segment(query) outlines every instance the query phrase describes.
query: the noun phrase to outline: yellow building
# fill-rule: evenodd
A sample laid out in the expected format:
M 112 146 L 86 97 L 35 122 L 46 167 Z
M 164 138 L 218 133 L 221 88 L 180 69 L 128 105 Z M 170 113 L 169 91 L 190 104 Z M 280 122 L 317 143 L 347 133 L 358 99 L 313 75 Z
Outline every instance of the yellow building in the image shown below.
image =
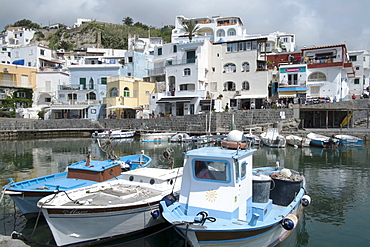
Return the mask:
M 12 110 L 24 107 L 31 107 L 32 103 L 32 93 L 36 86 L 36 68 L 32 68 L 16 65 L 4 64 L 0 64 L 0 109 L 5 111 Z M 13 99 L 20 99 L 18 100 L 14 100 L 15 104 L 11 104 L 6 100 L 7 96 Z M 22 100 L 23 99 L 28 99 L 29 102 Z
M 103 103 L 107 105 L 106 114 L 107 118 L 138 118 L 148 116 L 149 95 L 153 92 L 156 83 L 150 82 L 145 82 L 141 79 L 136 79 L 124 77 L 109 77 L 107 80 L 107 97 L 103 98 Z

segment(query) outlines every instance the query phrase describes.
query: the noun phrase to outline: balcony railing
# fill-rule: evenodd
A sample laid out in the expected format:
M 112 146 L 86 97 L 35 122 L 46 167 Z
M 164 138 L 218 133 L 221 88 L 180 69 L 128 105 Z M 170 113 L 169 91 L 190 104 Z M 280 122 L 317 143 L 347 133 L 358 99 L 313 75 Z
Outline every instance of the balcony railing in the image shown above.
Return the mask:
M 194 63 L 196 62 L 196 58 L 188 58 L 188 59 L 172 60 L 166 61 L 166 66 L 175 65 L 180 65 L 185 64 Z

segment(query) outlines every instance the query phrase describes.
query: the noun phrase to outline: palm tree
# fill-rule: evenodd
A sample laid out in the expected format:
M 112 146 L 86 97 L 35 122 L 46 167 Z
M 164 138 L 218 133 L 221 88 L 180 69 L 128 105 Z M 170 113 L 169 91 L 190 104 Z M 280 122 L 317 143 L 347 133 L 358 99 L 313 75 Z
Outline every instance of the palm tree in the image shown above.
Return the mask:
M 196 23 L 195 20 L 185 20 L 187 21 L 183 21 L 182 25 L 185 30 L 186 35 L 189 39 L 189 42 L 192 42 L 192 38 L 197 34 L 200 28 Z
M 122 19 L 122 21 L 125 25 L 129 26 L 133 25 L 133 19 L 130 17 L 126 17 Z

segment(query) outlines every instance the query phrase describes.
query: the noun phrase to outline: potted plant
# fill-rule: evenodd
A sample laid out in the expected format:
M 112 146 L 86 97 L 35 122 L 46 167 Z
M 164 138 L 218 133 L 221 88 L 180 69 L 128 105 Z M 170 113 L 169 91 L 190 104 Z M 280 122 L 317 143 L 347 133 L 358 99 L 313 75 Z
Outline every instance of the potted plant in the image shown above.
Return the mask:
M 223 97 L 223 95 L 221 94 L 216 98 L 218 99 L 222 99 Z

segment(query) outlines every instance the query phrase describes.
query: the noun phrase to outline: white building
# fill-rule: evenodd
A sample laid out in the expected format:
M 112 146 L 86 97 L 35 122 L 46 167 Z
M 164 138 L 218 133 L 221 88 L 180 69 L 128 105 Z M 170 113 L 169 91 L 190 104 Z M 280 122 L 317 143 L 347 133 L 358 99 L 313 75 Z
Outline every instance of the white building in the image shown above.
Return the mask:
M 355 73 L 355 77 L 349 80 L 349 86 L 350 94 L 354 94 L 358 97 L 365 92 L 367 92 L 367 89 L 370 85 L 370 55 L 368 51 L 366 50 L 360 50 L 358 51 L 350 51 L 348 52 L 349 56 L 349 59 L 352 63 L 354 67 Z
M 28 29 L 21 27 L 9 27 L 0 37 L 0 45 L 8 47 L 13 47 L 29 45 L 32 38 L 33 38 L 34 34 L 37 31 L 29 29 Z

